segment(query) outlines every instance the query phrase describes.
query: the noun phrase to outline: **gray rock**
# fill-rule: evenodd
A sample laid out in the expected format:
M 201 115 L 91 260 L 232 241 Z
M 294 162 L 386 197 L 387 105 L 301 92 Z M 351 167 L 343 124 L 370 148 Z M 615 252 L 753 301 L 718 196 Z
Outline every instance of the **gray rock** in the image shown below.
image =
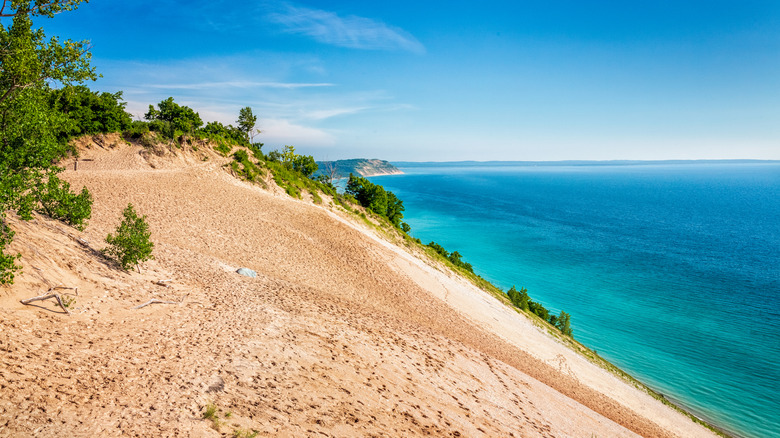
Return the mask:
M 253 270 L 246 268 L 239 268 L 236 272 L 241 275 L 247 276 L 248 277 L 255 278 L 258 274 Z

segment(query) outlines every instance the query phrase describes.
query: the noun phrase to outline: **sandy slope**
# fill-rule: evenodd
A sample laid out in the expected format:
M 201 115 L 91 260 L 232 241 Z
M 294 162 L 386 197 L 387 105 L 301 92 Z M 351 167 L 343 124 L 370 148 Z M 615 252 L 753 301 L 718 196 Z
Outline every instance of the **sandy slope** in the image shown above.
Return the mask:
M 135 147 L 85 149 L 83 157 L 95 159 L 63 174 L 76 186 L 87 185 L 95 198 L 92 221 L 84 234 L 38 215 L 32 222 L 11 221 L 17 235 L 13 248 L 23 254 L 24 272 L 13 287 L 0 288 L 0 436 L 182 435 L 187 436 L 219 436 L 211 422 L 201 419 L 204 405 L 214 402 L 221 410 L 221 433 L 253 429 L 270 436 L 536 436 L 552 437 L 673 436 L 712 436 L 709 432 L 570 352 L 518 314 L 463 281 L 386 242 L 332 208 L 310 205 L 237 181 L 222 170 L 216 157 L 201 161 L 208 153 L 143 155 Z M 157 259 L 146 264 L 141 274 L 119 272 L 95 254 L 129 202 L 149 218 Z M 24 307 L 17 300 L 36 295 L 57 284 L 79 287 L 74 316 L 63 315 L 49 302 Z M 182 303 L 131 309 L 153 297 Z M 259 272 L 253 280 L 233 273 L 241 265 Z M 171 289 L 158 286 L 152 280 L 174 278 Z M 75 238 L 86 238 L 90 246 L 79 245 Z

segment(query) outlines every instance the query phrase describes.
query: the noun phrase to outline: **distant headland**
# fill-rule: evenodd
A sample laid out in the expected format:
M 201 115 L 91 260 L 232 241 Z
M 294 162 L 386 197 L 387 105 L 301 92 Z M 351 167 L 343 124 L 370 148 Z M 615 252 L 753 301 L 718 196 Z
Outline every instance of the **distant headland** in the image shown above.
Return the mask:
M 403 174 L 401 170 L 386 160 L 358 158 L 356 159 L 350 159 L 342 160 L 317 162 L 320 173 L 337 178 L 344 178 L 348 177 L 350 173 L 364 177 Z

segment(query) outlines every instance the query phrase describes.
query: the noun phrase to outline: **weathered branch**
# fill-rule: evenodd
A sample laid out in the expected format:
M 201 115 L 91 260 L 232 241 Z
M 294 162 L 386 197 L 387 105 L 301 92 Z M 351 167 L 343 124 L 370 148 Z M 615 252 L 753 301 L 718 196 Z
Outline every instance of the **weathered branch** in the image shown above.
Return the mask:
M 49 289 L 47 294 L 19 301 L 23 304 L 27 305 L 31 303 L 36 301 L 40 301 L 52 298 L 55 298 L 59 306 L 69 315 L 72 313 L 67 309 L 60 295 L 56 293 L 50 293 L 54 290 L 61 289 L 72 289 L 76 291 L 76 295 L 78 295 L 78 288 L 74 288 L 61 286 L 57 286 Z
M 147 302 L 142 304 L 132 308 L 135 309 L 139 309 L 152 304 L 180 304 L 180 302 L 172 301 L 164 301 L 156 299 L 152 299 Z

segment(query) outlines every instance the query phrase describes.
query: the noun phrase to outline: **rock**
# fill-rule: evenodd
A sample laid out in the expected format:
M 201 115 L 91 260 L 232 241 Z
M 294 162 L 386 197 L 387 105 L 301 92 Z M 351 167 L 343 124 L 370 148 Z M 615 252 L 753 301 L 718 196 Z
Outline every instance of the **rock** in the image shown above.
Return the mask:
M 248 277 L 255 278 L 258 274 L 253 270 L 246 268 L 239 268 L 236 272 L 241 275 L 247 276 Z

